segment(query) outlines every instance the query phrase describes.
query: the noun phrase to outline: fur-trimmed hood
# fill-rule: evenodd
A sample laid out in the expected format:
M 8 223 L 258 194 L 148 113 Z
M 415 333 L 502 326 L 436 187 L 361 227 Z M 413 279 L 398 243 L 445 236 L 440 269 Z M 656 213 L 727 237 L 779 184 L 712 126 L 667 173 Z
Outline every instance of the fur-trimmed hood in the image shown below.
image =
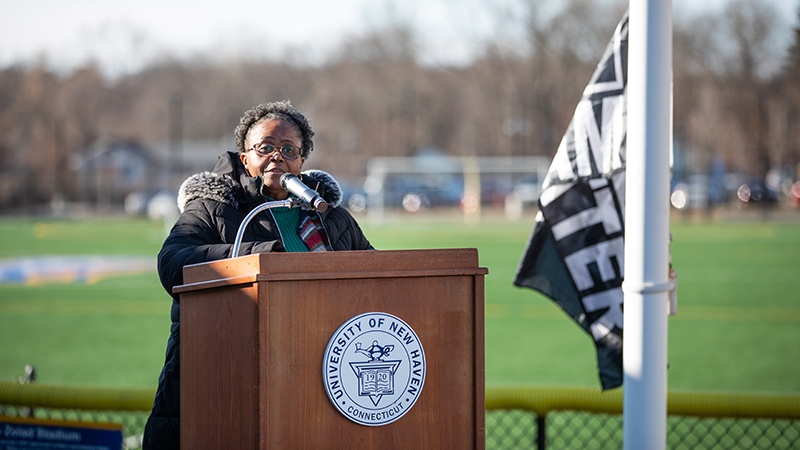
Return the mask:
M 179 190 L 177 201 L 179 209 L 182 213 L 189 201 L 196 199 L 208 199 L 238 208 L 243 194 L 242 190 L 251 191 L 244 187 L 228 173 L 218 173 L 205 171 L 194 175 L 185 180 Z M 316 190 L 332 209 L 341 205 L 343 195 L 340 185 L 330 174 L 321 170 L 309 170 L 301 173 L 301 180 L 312 189 Z M 259 177 L 254 178 L 246 177 L 256 186 L 260 189 L 261 181 Z

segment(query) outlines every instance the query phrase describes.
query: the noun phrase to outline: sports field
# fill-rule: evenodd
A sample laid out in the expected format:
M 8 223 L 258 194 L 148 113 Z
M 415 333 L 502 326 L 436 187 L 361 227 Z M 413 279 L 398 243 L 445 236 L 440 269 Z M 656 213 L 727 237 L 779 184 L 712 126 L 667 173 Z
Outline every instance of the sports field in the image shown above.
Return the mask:
M 27 219 L 1 218 L 0 223 L 0 266 L 8 275 L 0 287 L 0 379 L 15 379 L 23 374 L 26 363 L 35 365 L 41 383 L 128 387 L 155 387 L 168 336 L 170 299 L 160 285 L 155 270 L 155 258 L 165 235 L 163 223 L 140 219 L 117 218 L 63 219 Z M 800 223 L 747 222 L 733 223 L 692 223 L 677 221 L 673 222 L 673 262 L 679 278 L 679 315 L 669 318 L 669 389 L 800 393 Z M 393 219 L 384 225 L 372 226 L 361 220 L 365 232 L 377 249 L 400 249 L 477 247 L 481 266 L 490 269 L 486 279 L 486 379 L 488 385 L 523 384 L 599 387 L 592 339 L 551 302 L 533 291 L 514 287 L 510 282 L 533 223 L 529 220 L 514 223 L 490 218 L 477 225 L 465 225 L 463 220 L 442 218 L 421 220 Z

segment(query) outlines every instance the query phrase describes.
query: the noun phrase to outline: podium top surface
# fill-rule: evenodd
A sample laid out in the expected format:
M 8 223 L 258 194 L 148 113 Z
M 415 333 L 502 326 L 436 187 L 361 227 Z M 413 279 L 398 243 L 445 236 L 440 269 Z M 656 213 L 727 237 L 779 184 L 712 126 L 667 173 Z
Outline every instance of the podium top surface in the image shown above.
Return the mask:
M 268 280 L 293 279 L 346 278 L 364 278 L 380 276 L 481 275 L 488 273 L 487 269 L 478 267 L 478 253 L 476 248 L 455 249 L 385 250 L 351 251 L 304 253 L 263 253 L 185 266 L 183 269 L 184 285 L 174 287 L 174 292 L 179 293 L 219 286 Z

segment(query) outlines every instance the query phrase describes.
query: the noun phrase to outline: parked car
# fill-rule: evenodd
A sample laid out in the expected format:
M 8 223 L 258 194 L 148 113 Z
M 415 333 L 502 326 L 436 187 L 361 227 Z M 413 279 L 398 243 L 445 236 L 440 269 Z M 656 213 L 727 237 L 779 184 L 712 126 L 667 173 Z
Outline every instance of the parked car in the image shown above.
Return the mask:
M 775 192 L 768 187 L 764 181 L 758 180 L 753 180 L 740 186 L 737 192 L 737 196 L 741 202 L 749 204 L 750 203 L 772 204 L 777 203 L 777 196 Z

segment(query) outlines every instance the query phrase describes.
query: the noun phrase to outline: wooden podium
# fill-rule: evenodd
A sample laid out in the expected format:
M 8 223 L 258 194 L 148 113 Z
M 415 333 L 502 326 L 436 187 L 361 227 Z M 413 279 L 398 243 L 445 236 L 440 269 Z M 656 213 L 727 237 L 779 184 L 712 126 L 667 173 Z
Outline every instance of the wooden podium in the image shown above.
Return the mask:
M 181 300 L 181 444 L 184 449 L 479 449 L 485 448 L 484 299 L 484 275 L 489 271 L 479 267 L 477 249 L 420 250 L 257 254 L 184 267 L 184 285 L 175 288 Z M 382 426 L 364 426 L 346 418 L 329 400 L 323 380 L 323 360 L 329 341 L 340 326 L 355 316 L 370 312 L 388 313 L 405 321 L 416 333 L 424 349 L 427 373 L 416 403 L 400 419 Z

